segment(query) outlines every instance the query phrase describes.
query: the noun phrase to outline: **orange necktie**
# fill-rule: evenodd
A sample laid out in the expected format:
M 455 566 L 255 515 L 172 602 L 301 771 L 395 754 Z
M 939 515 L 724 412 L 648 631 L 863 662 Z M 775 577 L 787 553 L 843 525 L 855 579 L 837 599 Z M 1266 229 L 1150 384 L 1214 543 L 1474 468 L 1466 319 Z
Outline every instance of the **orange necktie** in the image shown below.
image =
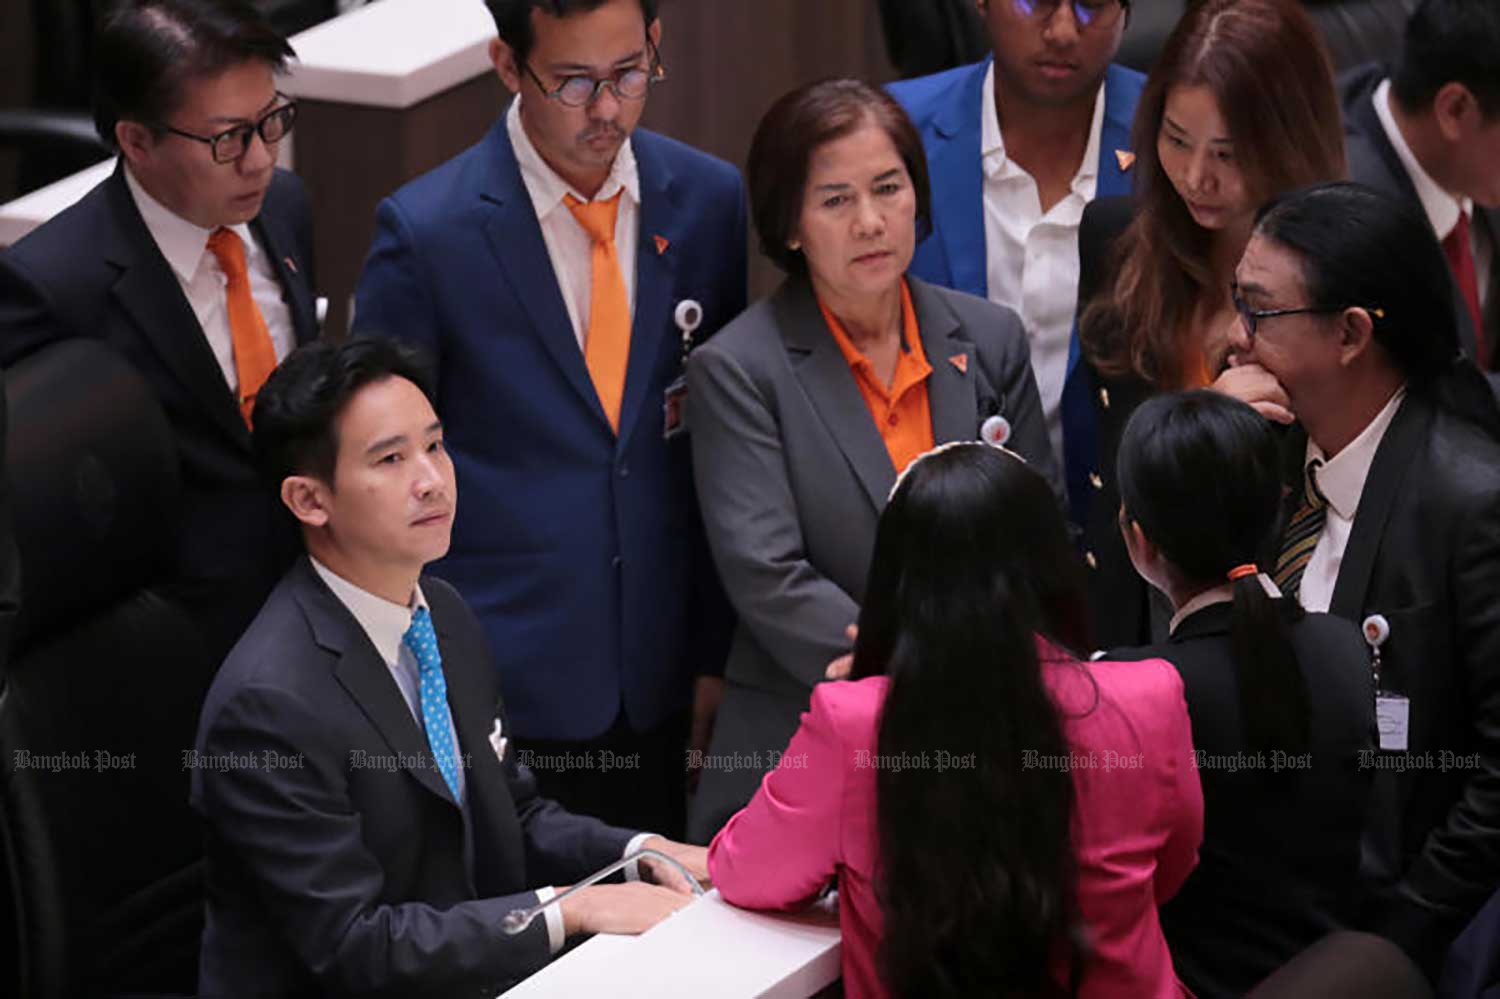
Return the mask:
M 605 413 L 613 429 L 618 433 L 628 360 L 631 330 L 628 298 L 614 238 L 621 191 L 606 201 L 583 203 L 571 195 L 564 196 L 567 206 L 593 243 L 590 312 L 584 348 L 585 362 Z
M 251 425 L 251 415 L 257 393 L 277 364 L 275 349 L 266 324 L 252 297 L 243 241 L 237 234 L 227 228 L 219 228 L 212 233 L 208 241 L 208 249 L 214 255 L 227 279 L 227 308 L 232 340 L 232 346 L 239 388 L 238 400 L 240 409 L 247 426 Z

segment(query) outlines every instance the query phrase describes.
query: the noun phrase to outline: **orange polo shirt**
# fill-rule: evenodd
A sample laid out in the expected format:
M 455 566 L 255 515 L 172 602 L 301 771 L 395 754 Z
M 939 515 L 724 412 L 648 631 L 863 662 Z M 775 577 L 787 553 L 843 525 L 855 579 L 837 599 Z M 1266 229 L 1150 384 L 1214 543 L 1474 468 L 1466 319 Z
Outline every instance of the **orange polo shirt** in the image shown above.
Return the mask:
M 858 350 L 837 318 L 820 302 L 820 309 L 827 325 L 850 368 L 860 392 L 882 438 L 895 469 L 900 472 L 914 459 L 935 447 L 926 381 L 932 370 L 923 350 L 918 326 L 907 282 L 901 281 L 902 343 L 893 379 L 889 386 L 882 383 L 869 359 Z

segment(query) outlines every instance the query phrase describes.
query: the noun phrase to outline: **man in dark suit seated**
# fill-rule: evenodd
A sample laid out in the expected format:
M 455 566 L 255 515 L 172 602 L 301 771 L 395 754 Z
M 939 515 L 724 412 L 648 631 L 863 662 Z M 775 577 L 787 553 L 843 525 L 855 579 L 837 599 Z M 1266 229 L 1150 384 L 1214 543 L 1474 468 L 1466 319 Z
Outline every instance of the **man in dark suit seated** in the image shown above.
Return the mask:
M 132 363 L 155 392 L 171 425 L 179 451 L 183 493 L 176 547 L 163 555 L 165 571 L 206 628 L 211 662 L 225 654 L 296 552 L 295 539 L 257 483 L 250 450 L 249 411 L 259 387 L 281 357 L 318 334 L 311 279 L 312 243 L 309 205 L 299 180 L 275 167 L 278 144 L 295 121 L 295 105 L 276 91 L 274 76 L 293 52 L 246 0 L 127 0 L 112 13 L 98 37 L 95 117 L 100 135 L 121 153 L 116 171 L 77 203 L 0 255 L 0 364 L 8 366 L 56 339 L 89 337 L 108 343 Z
M 1298 422 L 1285 439 L 1286 526 L 1277 551 L 1264 559 L 1281 591 L 1312 612 L 1329 612 L 1358 623 L 1379 654 L 1372 664 L 1380 740 L 1360 765 L 1375 772 L 1360 868 L 1371 897 L 1359 910 L 1364 926 L 1398 943 L 1434 978 L 1447 947 L 1500 883 L 1500 413 L 1483 377 L 1459 351 L 1446 264 L 1418 206 L 1358 184 L 1323 184 L 1284 196 L 1263 209 L 1237 270 L 1233 296 L 1243 322 L 1230 334 L 1233 365 L 1260 367 L 1281 382 Z
M 1500 5 L 1490 0 L 1423 0 L 1409 20 L 1401 53 L 1393 72 L 1380 65 L 1359 66 L 1340 80 L 1351 178 L 1420 205 L 1442 245 L 1453 277 L 1456 311 L 1465 349 L 1486 373 L 1495 371 L 1500 345 L 1500 159 Z
M 410 349 L 386 340 L 310 346 L 293 354 L 267 382 L 256 405 L 255 449 L 269 484 L 299 524 L 307 550 L 278 585 L 217 676 L 203 710 L 192 768 L 192 803 L 207 825 L 209 902 L 199 985 L 206 995 L 488 994 L 540 968 L 574 933 L 640 933 L 688 901 L 687 884 L 656 860 L 640 860 L 649 874 L 674 887 L 635 882 L 587 887 L 549 909 L 518 936 L 504 934 L 503 916 L 551 897 L 551 891 L 646 845 L 669 853 L 706 880 L 706 851 L 571 814 L 538 795 L 530 769 L 517 763 L 483 630 L 456 591 L 421 570 L 446 552 L 457 499 L 454 476 L 426 373 Z

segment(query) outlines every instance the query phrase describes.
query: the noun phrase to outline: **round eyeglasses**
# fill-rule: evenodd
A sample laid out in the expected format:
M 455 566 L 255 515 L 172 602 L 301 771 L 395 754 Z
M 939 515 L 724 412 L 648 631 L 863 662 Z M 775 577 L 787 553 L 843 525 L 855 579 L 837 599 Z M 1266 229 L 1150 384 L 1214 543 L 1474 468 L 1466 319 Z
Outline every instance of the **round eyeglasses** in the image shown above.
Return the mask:
M 1083 29 L 1094 27 L 1105 29 L 1113 26 L 1122 12 L 1129 8 L 1128 0 L 1069 0 L 1075 22 Z M 1042 23 L 1049 22 L 1064 0 L 1011 0 L 1014 10 L 1020 15 Z
M 258 134 L 267 147 L 276 144 L 291 131 L 295 122 L 297 111 L 296 103 L 289 100 L 268 112 L 255 122 L 238 125 L 210 136 L 204 136 L 182 130 L 161 122 L 158 127 L 177 136 L 208 144 L 215 163 L 224 164 L 236 162 L 248 151 L 252 136 Z
M 581 74 L 562 77 L 558 85 L 550 89 L 527 62 L 522 65 L 543 95 L 568 107 L 579 108 L 588 106 L 596 100 L 601 89 L 607 87 L 618 100 L 642 100 L 651 86 L 668 78 L 657 48 L 648 40 L 649 65 L 628 67 L 602 78 Z

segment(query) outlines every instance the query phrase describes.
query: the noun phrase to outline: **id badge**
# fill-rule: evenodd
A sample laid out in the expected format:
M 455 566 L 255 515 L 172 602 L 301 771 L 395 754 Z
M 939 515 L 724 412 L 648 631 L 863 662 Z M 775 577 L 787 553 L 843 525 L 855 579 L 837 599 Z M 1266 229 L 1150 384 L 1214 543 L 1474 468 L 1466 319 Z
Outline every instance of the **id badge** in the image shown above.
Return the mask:
M 671 440 L 687 432 L 687 417 L 686 406 L 688 390 L 685 376 L 680 376 L 665 389 L 664 399 L 663 440 Z
M 1395 694 L 1381 693 L 1376 697 L 1376 715 L 1380 750 L 1403 752 L 1408 750 L 1410 701 L 1407 697 Z

